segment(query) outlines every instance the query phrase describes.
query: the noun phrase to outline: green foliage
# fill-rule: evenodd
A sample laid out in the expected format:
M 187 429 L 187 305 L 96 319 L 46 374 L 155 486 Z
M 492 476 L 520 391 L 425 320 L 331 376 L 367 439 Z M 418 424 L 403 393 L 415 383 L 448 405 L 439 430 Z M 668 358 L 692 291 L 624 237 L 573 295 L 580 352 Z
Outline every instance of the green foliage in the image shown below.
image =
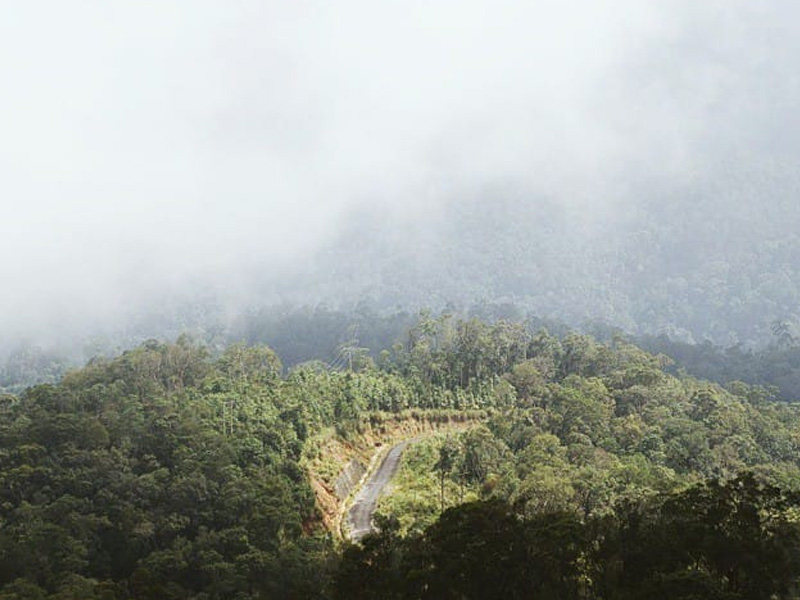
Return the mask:
M 749 474 L 724 484 L 714 481 L 681 491 L 614 505 L 607 516 L 581 519 L 573 513 L 555 510 L 522 517 L 505 502 L 495 499 L 464 504 L 444 511 L 439 520 L 417 535 L 398 537 L 395 528 L 388 527 L 377 536 L 366 539 L 363 546 L 348 548 L 335 578 L 334 598 L 371 597 L 406 599 L 449 598 L 470 599 L 549 598 L 609 600 L 643 598 L 713 598 L 733 600 L 796 598 L 800 581 L 800 527 L 793 515 L 800 507 L 800 497 L 758 482 Z M 364 589 L 382 589 L 377 596 L 363 596 Z M 390 582 L 389 588 L 371 588 L 372 582 Z
M 397 495 L 430 498 L 416 483 L 406 490 L 406 481 L 427 482 L 426 469 L 435 469 L 440 507 L 448 506 L 446 477 L 455 490 L 451 495 L 460 499 L 467 495 L 503 498 L 528 516 L 544 511 L 563 510 L 587 517 L 606 514 L 617 501 L 639 499 L 679 489 L 704 478 L 729 478 L 749 468 L 763 480 L 792 489 L 800 488 L 800 458 L 795 450 L 800 446 L 800 413 L 796 406 L 771 402 L 760 394 L 760 389 L 739 383 L 730 390 L 686 377 L 678 378 L 666 372 L 670 362 L 662 356 L 651 356 L 619 338 L 606 347 L 587 337 L 574 335 L 560 340 L 544 332 L 521 338 L 527 343 L 523 352 L 514 351 L 509 372 L 494 371 L 488 364 L 482 367 L 492 386 L 510 385 L 515 398 L 497 403 L 497 395 L 487 396 L 496 411 L 485 428 L 477 428 L 457 436 L 458 458 L 446 451 L 448 468 L 419 463 L 416 473 L 398 481 Z M 465 389 L 460 386 L 464 348 L 457 343 L 459 328 L 446 319 L 432 320 L 424 332 L 416 332 L 411 350 L 400 350 L 398 362 L 409 379 L 419 379 L 432 390 L 440 390 L 432 375 L 459 395 Z M 510 345 L 493 346 L 508 330 L 501 326 L 473 323 L 469 330 L 486 344 L 478 356 L 495 356 Z M 430 522 L 431 504 L 415 509 L 421 520 L 415 525 L 388 500 L 383 510 L 398 517 L 411 532 Z M 474 378 L 466 382 L 468 390 L 481 390 Z M 430 368 L 429 363 L 454 366 Z
M 285 568 L 299 569 L 328 551 L 323 543 L 315 546 L 305 532 L 317 522 L 313 495 L 298 464 L 303 438 L 310 423 L 306 408 L 293 394 L 295 388 L 280 381 L 280 363 L 269 349 L 232 347 L 216 362 L 209 362 L 206 349 L 183 338 L 173 345 L 148 343 L 113 360 L 92 362 L 85 369 L 68 374 L 60 385 L 31 387 L 17 401 L 4 403 L 0 445 L 0 587 L 7 596 L 41 593 L 50 598 L 184 598 L 202 591 L 211 598 L 258 597 Z M 320 588 L 319 569 L 308 568 L 310 578 L 289 581 L 280 593 L 292 598 L 301 587 Z
M 207 348 L 182 336 L 173 345 L 150 341 L 113 359 L 98 359 L 52 383 L 29 388 L 18 395 L 0 395 L 0 598 L 315 598 L 327 590 L 336 597 L 494 597 L 595 598 L 684 597 L 756 598 L 792 594 L 797 565 L 796 492 L 800 486 L 800 408 L 774 402 L 766 390 L 738 382 L 726 388 L 669 372 L 669 362 L 617 338 L 607 345 L 577 333 L 558 337 L 502 321 L 492 323 L 423 314 L 402 343 L 382 355 L 376 367 L 351 339 L 349 358 L 339 371 L 316 361 L 285 370 L 271 348 L 233 345 L 212 359 Z M 322 435 L 354 436 L 368 422 L 403 413 L 437 419 L 481 414 L 485 423 L 410 447 L 394 485 L 396 493 L 380 505 L 385 518 L 381 534 L 345 551 L 333 581 L 327 579 L 338 556 L 317 511 L 304 467 L 315 458 L 333 479 L 337 467 L 319 456 Z M 654 558 L 644 555 L 654 544 L 665 551 Z

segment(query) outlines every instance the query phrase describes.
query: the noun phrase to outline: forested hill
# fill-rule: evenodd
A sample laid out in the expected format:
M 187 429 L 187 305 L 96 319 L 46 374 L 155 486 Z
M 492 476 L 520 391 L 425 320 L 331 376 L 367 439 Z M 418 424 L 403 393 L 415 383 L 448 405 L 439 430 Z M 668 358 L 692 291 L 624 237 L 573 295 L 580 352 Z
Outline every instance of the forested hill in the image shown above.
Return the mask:
M 532 333 L 544 328 L 562 338 L 574 331 L 563 322 L 545 319 L 526 312 L 521 306 L 511 303 L 482 303 L 461 311 L 447 310 L 435 317 L 431 310 L 412 312 L 399 309 L 383 312 L 374 310 L 367 304 L 361 304 L 349 311 L 322 306 L 261 308 L 211 326 L 203 318 L 187 323 L 186 327 L 215 354 L 231 344 L 242 340 L 249 345 L 267 345 L 278 352 L 286 369 L 308 361 L 320 360 L 340 369 L 350 355 L 367 355 L 378 361 L 382 353 L 405 341 L 407 332 L 429 320 L 450 315 L 450 320 L 477 318 L 486 322 L 509 321 L 522 324 Z M 748 348 L 738 345 L 725 348 L 710 343 L 694 344 L 678 341 L 665 336 L 625 336 L 621 329 L 602 323 L 584 323 L 581 329 L 608 343 L 620 335 L 653 354 L 665 354 L 675 361 L 670 372 L 676 373 L 681 369 L 696 377 L 724 385 L 735 380 L 776 389 L 777 397 L 789 401 L 800 398 L 800 324 L 790 320 L 772 323 L 772 342 L 761 348 Z M 113 356 L 130 347 L 135 347 L 157 331 L 160 340 L 180 335 L 169 323 L 176 315 L 152 322 L 146 319 L 131 325 L 126 334 L 107 338 L 78 338 L 73 343 L 52 347 L 20 344 L 0 355 L 0 392 L 17 393 L 37 383 L 55 383 L 68 370 L 82 364 L 91 356 Z
M 214 359 L 204 346 L 183 337 L 173 344 L 147 343 L 115 358 L 95 360 L 57 382 L 0 397 L 0 599 L 195 599 L 409 597 L 521 597 L 508 589 L 529 590 L 511 577 L 491 595 L 480 595 L 495 575 L 437 559 L 468 536 L 464 561 L 477 560 L 505 534 L 519 541 L 509 546 L 525 553 L 532 587 L 553 559 L 569 570 L 561 583 L 582 582 L 579 595 L 551 597 L 619 598 L 691 571 L 691 583 L 725 591 L 725 598 L 745 598 L 753 580 L 771 594 L 796 583 L 800 533 L 792 517 L 800 507 L 792 493 L 800 488 L 800 415 L 797 405 L 773 403 L 765 389 L 739 384 L 723 387 L 666 373 L 667 357 L 651 355 L 620 339 L 608 346 L 576 333 L 560 338 L 502 321 L 493 324 L 444 318 L 425 320 L 408 331 L 404 342 L 375 360 L 355 351 L 339 371 L 311 362 L 284 373 L 278 356 L 266 347 L 231 346 Z M 367 422 L 432 414 L 453 415 L 478 408 L 490 418 L 449 444 L 450 462 L 441 464 L 441 476 L 467 489 L 473 502 L 404 542 L 387 523 L 384 538 L 366 539 L 364 552 L 396 552 L 392 566 L 354 548 L 343 553 L 324 526 L 308 476 L 309 461 L 318 454 L 325 435 L 351 440 Z M 630 582 L 623 575 L 665 531 L 661 518 L 687 523 L 692 514 L 698 531 L 730 532 L 751 562 L 720 568 L 714 539 L 700 549 L 674 545 L 668 560 L 652 562 Z M 622 556 L 596 540 L 598 519 L 622 519 L 623 514 L 653 516 Z M 528 545 L 556 510 L 568 530 L 588 541 L 562 547 L 573 555 L 553 558 Z M 747 470 L 734 504 L 747 511 L 746 527 L 729 530 L 743 514 L 712 510 L 719 487 L 692 487 L 714 477 L 728 483 Z M 396 581 L 408 564 L 422 566 L 414 585 L 378 593 L 366 580 Z M 449 569 L 485 578 L 470 590 L 454 580 L 452 588 L 442 590 Z M 683 493 L 708 498 L 705 512 L 690 510 Z M 483 527 L 502 514 L 502 529 Z M 600 569 L 608 575 L 602 584 L 590 582 Z
M 793 162 L 752 160 L 749 164 L 715 165 L 723 171 L 717 177 L 683 184 L 626 180 L 619 198 L 592 203 L 557 201 L 544 195 L 500 185 L 460 194 L 409 219 L 387 219 L 381 210 L 366 208 L 352 216 L 337 240 L 322 250 L 310 271 L 278 283 L 300 303 L 323 299 L 353 303 L 365 299 L 379 307 L 469 305 L 484 302 L 513 302 L 528 312 L 574 325 L 587 321 L 604 322 L 633 334 L 666 335 L 683 342 L 702 343 L 705 339 L 722 346 L 763 344 L 771 340 L 770 325 L 778 319 L 796 319 L 800 258 L 798 183 Z

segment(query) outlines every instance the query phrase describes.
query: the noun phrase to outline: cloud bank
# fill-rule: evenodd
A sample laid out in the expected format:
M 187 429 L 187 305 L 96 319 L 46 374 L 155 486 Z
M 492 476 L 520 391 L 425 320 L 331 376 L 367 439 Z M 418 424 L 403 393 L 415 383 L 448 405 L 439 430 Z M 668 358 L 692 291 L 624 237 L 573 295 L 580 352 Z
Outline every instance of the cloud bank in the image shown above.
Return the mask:
M 791 117 L 800 99 L 800 42 L 792 29 L 800 10 L 782 2 L 638 0 L 508 2 L 468 1 L 218 2 L 60 2 L 55 1 L 5 2 L 0 9 L 0 282 L 0 334 L 10 337 L 123 319 L 166 296 L 193 289 L 216 290 L 230 298 L 246 298 L 253 273 L 281 276 L 305 262 L 334 237 L 362 205 L 385 212 L 385 220 L 423 219 L 460 194 L 498 184 L 564 204 L 584 227 L 623 220 L 638 209 L 642 187 L 723 178 L 739 164 L 784 164 L 797 159 L 799 124 Z

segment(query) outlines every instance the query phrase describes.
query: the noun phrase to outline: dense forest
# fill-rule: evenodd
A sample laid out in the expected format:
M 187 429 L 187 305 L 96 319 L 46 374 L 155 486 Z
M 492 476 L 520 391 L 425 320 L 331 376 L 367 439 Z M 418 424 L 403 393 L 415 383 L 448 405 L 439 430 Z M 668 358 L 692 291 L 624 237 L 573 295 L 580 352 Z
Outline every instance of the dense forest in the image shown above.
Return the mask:
M 635 335 L 664 335 L 678 341 L 701 344 L 706 340 L 718 346 L 763 346 L 772 340 L 771 326 L 777 319 L 797 322 L 800 240 L 796 231 L 800 210 L 796 201 L 799 186 L 792 160 L 754 157 L 749 161 L 724 161 L 692 181 L 657 181 L 628 177 L 622 197 L 595 202 L 566 201 L 512 185 L 493 184 L 443 199 L 434 209 L 410 221 L 386 220 L 381 209 L 367 206 L 353 214 L 334 242 L 322 249 L 314 263 L 281 285 L 296 303 L 335 298 L 339 302 L 368 301 L 381 310 L 401 306 L 469 306 L 476 303 L 513 303 L 526 312 L 576 325 L 589 321 L 605 323 Z
M 561 339 L 572 331 L 582 331 L 606 343 L 621 337 L 654 354 L 666 354 L 675 362 L 668 369 L 673 375 L 682 369 L 691 375 L 724 385 L 735 380 L 776 389 L 777 398 L 789 401 L 800 398 L 800 324 L 793 320 L 777 320 L 770 325 L 770 343 L 755 347 L 736 345 L 725 347 L 706 341 L 700 344 L 676 340 L 666 335 L 632 335 L 606 323 L 587 322 L 574 329 L 562 321 L 541 318 L 512 302 L 474 304 L 464 309 L 449 307 L 441 311 L 375 310 L 369 303 L 361 303 L 350 309 L 336 309 L 323 305 L 312 307 L 278 307 L 254 309 L 223 322 L 202 313 L 194 319 L 178 318 L 170 312 L 155 320 L 145 319 L 131 325 L 125 335 L 85 338 L 81 343 L 41 346 L 31 343 L 19 343 L 0 353 L 0 391 L 15 393 L 38 383 L 54 383 L 68 370 L 96 356 L 110 357 L 144 342 L 151 334 L 162 340 L 172 335 L 172 339 L 187 331 L 217 354 L 229 345 L 243 341 L 250 345 L 268 345 L 280 355 L 285 369 L 315 359 L 340 368 L 349 353 L 356 351 L 378 360 L 381 352 L 402 341 L 407 330 L 418 325 L 423 318 L 448 315 L 460 319 L 477 318 L 486 322 L 509 321 L 521 324 L 532 334 L 544 327 Z M 185 314 L 193 312 L 184 306 Z
M 647 353 L 620 337 L 605 343 L 575 332 L 559 336 L 502 320 L 494 322 L 424 315 L 391 346 L 373 354 L 357 343 L 340 348 L 337 369 L 315 360 L 286 369 L 275 352 L 264 346 L 232 345 L 218 351 L 184 336 L 171 344 L 149 342 L 115 357 L 95 359 L 57 381 L 2 396 L 0 437 L 0 599 L 99 598 L 511 598 L 515 597 L 588 598 L 690 597 L 737 598 L 795 597 L 800 569 L 800 460 L 800 408 L 776 401 L 769 389 L 733 381 L 725 387 L 669 371 L 671 359 Z M 415 477 L 423 488 L 414 500 L 403 487 L 403 478 L 383 509 L 380 533 L 352 546 L 325 527 L 308 475 L 322 431 L 346 441 L 379 416 L 476 411 L 489 416 L 465 431 L 427 439 L 409 450 L 404 469 L 428 475 Z

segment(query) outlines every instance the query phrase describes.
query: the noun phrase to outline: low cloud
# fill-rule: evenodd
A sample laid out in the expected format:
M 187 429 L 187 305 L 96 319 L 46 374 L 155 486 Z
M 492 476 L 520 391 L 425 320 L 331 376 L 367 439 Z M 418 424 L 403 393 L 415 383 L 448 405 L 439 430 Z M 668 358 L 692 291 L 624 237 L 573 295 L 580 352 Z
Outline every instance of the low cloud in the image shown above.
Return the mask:
M 625 219 L 639 205 L 643 187 L 713 180 L 756 157 L 767 167 L 796 158 L 798 133 L 792 114 L 800 99 L 796 66 L 800 48 L 791 28 L 800 10 L 779 2 L 606 1 L 602 2 L 358 2 L 162 2 L 110 3 L 41 1 L 7 3 L 0 7 L 0 131 L 0 282 L 0 331 L 8 337 L 124 319 L 160 299 L 196 287 L 252 301 L 248 282 L 253 273 L 288 274 L 336 237 L 351 215 L 365 204 L 384 212 L 385 219 L 423 219 L 460 195 L 495 185 L 564 204 L 586 226 Z

